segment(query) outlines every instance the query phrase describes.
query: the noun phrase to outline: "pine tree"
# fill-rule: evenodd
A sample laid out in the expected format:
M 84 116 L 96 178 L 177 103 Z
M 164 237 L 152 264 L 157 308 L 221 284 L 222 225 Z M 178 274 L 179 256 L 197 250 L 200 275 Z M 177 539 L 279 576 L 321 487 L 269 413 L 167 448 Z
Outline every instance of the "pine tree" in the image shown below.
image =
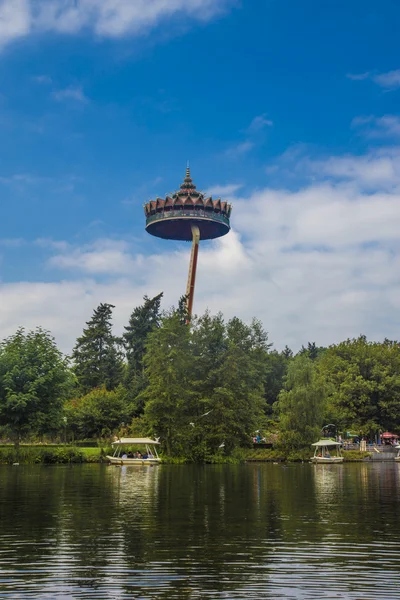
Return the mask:
M 124 327 L 125 331 L 123 337 L 126 353 L 128 365 L 128 380 L 144 370 L 143 359 L 145 351 L 145 346 L 148 335 L 154 328 L 159 326 L 160 316 L 160 306 L 163 292 L 153 298 L 143 297 L 144 303 L 134 309 L 131 315 L 128 326 Z
M 78 338 L 72 354 L 74 362 L 74 370 L 83 392 L 88 392 L 96 387 L 105 386 L 109 391 L 115 388 L 121 383 L 123 376 L 123 363 L 120 348 L 120 340 L 112 334 L 112 324 L 111 324 L 113 305 L 102 302 L 94 311 L 92 319 L 86 323 L 87 327 L 83 332 L 82 336 Z
M 285 347 L 283 351 L 282 350 L 282 355 L 287 359 L 289 359 L 293 357 L 293 352 L 286 344 Z
M 131 315 L 128 326 L 124 328 L 123 340 L 126 351 L 127 363 L 127 367 L 125 379 L 125 384 L 128 394 L 128 402 L 131 407 L 131 414 L 139 415 L 143 413 L 144 405 L 144 398 L 142 393 L 148 385 L 148 378 L 145 372 L 144 363 L 144 357 L 149 334 L 155 329 L 159 327 L 160 319 L 160 307 L 163 294 L 161 293 L 151 299 L 144 295 L 144 303 L 134 309 Z
M 191 352 L 190 328 L 181 321 L 181 317 L 178 311 L 172 311 L 163 317 L 161 326 L 150 333 L 144 360 L 149 383 L 144 392 L 145 400 L 145 419 L 153 435 L 159 436 L 168 455 L 185 455 L 187 450 L 185 446 L 187 442 L 190 431 L 194 391 L 192 381 L 192 368 L 193 362 Z

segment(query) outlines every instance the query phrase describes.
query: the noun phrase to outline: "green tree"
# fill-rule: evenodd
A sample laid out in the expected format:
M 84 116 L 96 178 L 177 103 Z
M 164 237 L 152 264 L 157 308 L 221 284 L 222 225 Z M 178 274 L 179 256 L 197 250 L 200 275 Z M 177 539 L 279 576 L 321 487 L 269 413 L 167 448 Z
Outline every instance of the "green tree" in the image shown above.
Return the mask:
M 123 376 L 123 365 L 122 354 L 120 350 L 120 340 L 112 334 L 112 315 L 113 305 L 101 303 L 94 311 L 92 319 L 86 323 L 88 327 L 83 330 L 82 336 L 78 338 L 72 354 L 74 362 L 74 370 L 81 388 L 85 392 L 104 385 L 108 390 L 112 390 L 122 382 Z
M 162 318 L 161 326 L 155 329 L 149 334 L 144 360 L 145 368 L 149 383 L 143 393 L 145 405 L 144 414 L 150 431 L 155 435 L 160 436 L 164 448 L 168 455 L 184 455 L 186 451 L 186 444 L 189 425 L 191 420 L 192 400 L 194 393 L 192 381 L 192 374 L 193 362 L 192 357 L 190 327 L 183 323 L 179 311 L 173 310 Z
M 199 398 L 197 412 L 194 416 L 193 434 L 195 439 L 191 449 L 197 449 L 196 454 L 198 459 L 204 459 L 218 451 L 219 447 L 224 443 L 224 452 L 229 455 L 236 447 L 250 445 L 253 432 L 263 421 L 264 383 L 266 368 L 266 357 L 269 346 L 266 333 L 258 320 L 254 320 L 249 327 L 236 317 L 224 325 L 222 315 L 211 317 L 207 313 L 197 322 L 197 328 L 193 334 L 193 343 L 195 355 L 196 388 Z
M 131 315 L 129 323 L 125 328 L 123 339 L 126 351 L 127 365 L 125 381 L 125 385 L 128 391 L 129 400 L 132 405 L 132 411 L 136 414 L 141 414 L 143 411 L 143 397 L 141 393 L 145 388 L 148 382 L 143 361 L 147 339 L 150 332 L 155 328 L 159 326 L 160 320 L 160 305 L 163 294 L 161 293 L 153 298 L 144 297 L 144 303 L 134 309 Z
M 285 386 L 280 395 L 275 407 L 279 417 L 280 425 L 281 444 L 289 449 L 296 449 L 304 447 L 316 441 L 320 436 L 322 423 L 325 413 L 325 387 L 323 379 L 318 372 L 316 365 L 311 359 L 304 355 L 299 355 L 289 364 Z
M 316 346 L 315 342 L 308 342 L 307 347 L 302 346 L 298 354 L 307 356 L 309 358 L 314 361 L 320 358 L 322 355 L 326 350 L 326 348 L 322 346 L 318 347 Z
M 373 435 L 380 428 L 393 428 L 400 427 L 400 350 L 397 343 L 386 339 L 383 343 L 368 342 L 364 335 L 359 338 L 345 341 L 330 347 L 319 361 L 319 369 L 327 383 L 329 391 L 328 405 L 329 409 L 329 418 L 341 428 L 356 428 L 364 433 Z
M 74 431 L 79 437 L 84 438 L 96 437 L 97 438 L 105 438 L 110 437 L 113 431 L 119 427 L 126 417 L 126 392 L 121 384 L 115 389 L 110 391 L 103 387 L 93 389 L 87 394 L 81 397 L 73 399 L 67 402 L 65 406 L 65 414 L 67 418 L 69 429 Z
M 12 336 L 3 341 L 0 347 L 0 426 L 8 430 L 17 447 L 23 436 L 34 433 L 39 435 L 56 431 L 60 427 L 63 403 L 74 382 L 74 378 L 69 370 L 67 361 L 58 349 L 54 340 L 48 332 L 38 328 L 27 333 L 21 328 Z
M 221 386 L 214 389 L 213 397 L 217 404 L 213 417 L 222 424 L 227 452 L 238 446 L 246 446 L 250 445 L 253 432 L 263 424 L 264 390 L 267 363 L 266 359 L 269 348 L 268 337 L 259 320 L 254 319 L 249 326 L 234 316 L 227 324 L 226 330 L 227 342 L 227 349 L 221 369 Z
M 293 352 L 286 344 L 285 347 L 283 351 L 282 352 L 283 356 L 288 359 L 293 357 Z
M 292 355 L 284 350 L 283 352 L 273 351 L 269 352 L 266 358 L 266 368 L 265 391 L 266 404 L 265 408 L 266 414 L 271 414 L 273 409 L 272 408 L 274 404 L 278 399 L 280 393 L 283 388 L 287 371 Z
M 181 311 L 177 310 L 165 317 L 159 329 L 155 329 L 149 336 L 145 361 L 149 384 L 144 393 L 146 399 L 145 417 L 151 430 L 160 436 L 168 454 L 173 454 L 197 461 L 207 460 L 220 450 L 229 455 L 237 445 L 250 445 L 252 434 L 263 418 L 264 389 L 266 354 L 268 350 L 267 335 L 258 321 L 254 320 L 250 326 L 235 318 L 225 324 L 221 315 L 211 316 L 208 312 L 198 319 L 192 319 L 190 326 L 184 324 Z

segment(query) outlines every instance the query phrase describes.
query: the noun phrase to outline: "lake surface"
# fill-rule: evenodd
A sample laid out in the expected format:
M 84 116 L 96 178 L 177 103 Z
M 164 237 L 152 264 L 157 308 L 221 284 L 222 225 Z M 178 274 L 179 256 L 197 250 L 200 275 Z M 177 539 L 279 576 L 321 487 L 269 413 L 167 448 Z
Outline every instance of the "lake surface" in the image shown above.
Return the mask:
M 0 598 L 31 599 L 188 599 L 226 598 L 231 599 L 314 599 L 389 600 L 400 599 L 400 463 L 399 464 L 294 465 L 252 464 L 237 466 L 206 466 L 112 467 L 101 465 L 0 467 Z

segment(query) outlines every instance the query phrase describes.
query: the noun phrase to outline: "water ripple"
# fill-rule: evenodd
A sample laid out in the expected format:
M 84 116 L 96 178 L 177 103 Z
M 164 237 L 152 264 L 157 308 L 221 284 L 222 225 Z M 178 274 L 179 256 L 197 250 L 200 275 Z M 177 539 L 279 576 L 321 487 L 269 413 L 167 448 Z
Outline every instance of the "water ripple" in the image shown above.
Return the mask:
M 1 468 L 0 509 L 0 598 L 24 600 L 111 599 L 199 599 L 372 600 L 400 600 L 399 582 L 400 562 L 400 502 L 398 465 L 342 465 L 335 468 L 293 467 L 282 469 L 269 465 L 252 465 L 242 467 L 161 467 L 157 469 L 118 469 L 95 465 L 66 468 L 23 467 L 19 469 Z

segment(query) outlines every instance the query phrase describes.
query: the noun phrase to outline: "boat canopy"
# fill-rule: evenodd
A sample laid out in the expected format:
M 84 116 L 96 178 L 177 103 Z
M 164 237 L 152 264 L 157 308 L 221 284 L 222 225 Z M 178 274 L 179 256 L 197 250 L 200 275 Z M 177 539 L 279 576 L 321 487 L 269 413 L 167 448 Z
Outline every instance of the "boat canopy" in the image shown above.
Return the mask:
M 322 439 L 317 442 L 312 444 L 312 446 L 320 447 L 337 446 L 341 446 L 341 443 L 328 439 Z
M 161 444 L 157 441 L 149 438 L 121 438 L 111 443 L 113 444 L 111 445 L 129 445 L 144 444 L 159 445 Z

